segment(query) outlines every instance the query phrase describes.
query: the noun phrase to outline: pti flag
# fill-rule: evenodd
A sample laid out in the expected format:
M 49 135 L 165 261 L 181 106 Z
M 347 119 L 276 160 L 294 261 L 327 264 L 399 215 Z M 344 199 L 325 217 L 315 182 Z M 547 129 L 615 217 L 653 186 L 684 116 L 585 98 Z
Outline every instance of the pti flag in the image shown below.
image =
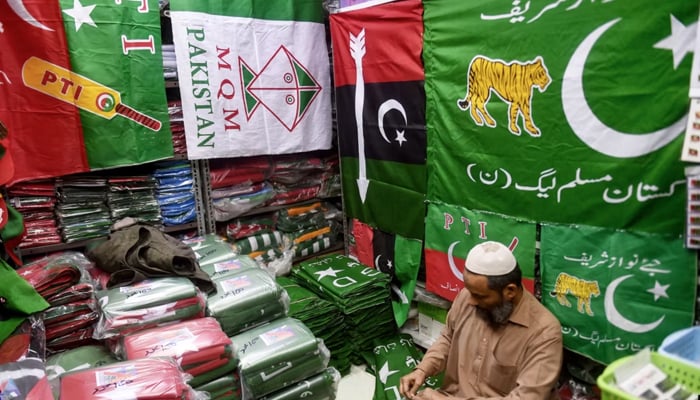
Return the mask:
M 426 177 L 426 151 L 424 74 L 421 60 L 422 42 L 422 6 L 419 0 L 405 0 L 331 15 L 330 20 L 333 52 L 339 143 L 345 213 L 384 231 L 412 238 L 422 238 L 424 233 Z
M 483 0 L 425 0 L 425 58 L 428 135 L 428 198 L 480 210 L 487 210 L 535 221 L 577 223 L 650 232 L 680 234 L 683 229 L 685 192 L 683 166 L 679 159 L 687 117 L 689 81 L 699 2 L 682 0 L 618 2 L 588 2 L 533 0 L 521 4 Z
M 561 321 L 564 343 L 567 348 L 601 362 L 608 363 L 647 347 L 656 350 L 665 337 L 674 332 L 692 325 L 696 298 L 697 272 L 696 253 L 683 248 L 683 241 L 680 237 L 582 226 L 543 225 L 541 231 L 542 302 Z
M 10 152 L 16 165 L 12 182 L 112 167 L 137 164 L 170 157 L 173 153 L 163 78 L 160 36 L 160 14 L 157 0 L 121 1 L 98 0 L 83 5 L 84 0 L 38 1 L 9 0 L 0 4 L 0 13 L 3 17 L 0 46 L 3 50 L 0 60 L 0 118 L 10 130 Z
M 425 249 L 426 281 L 426 290 L 452 301 L 463 287 L 463 272 L 467 253 L 476 245 L 485 241 L 496 241 L 508 246 L 513 253 L 522 271 L 523 285 L 529 292 L 534 292 L 534 271 L 536 240 L 536 224 L 497 214 L 469 210 L 462 207 L 432 201 L 428 206 L 428 214 L 426 220 Z
M 250 0 L 246 1 L 172 0 L 170 5 L 188 153 L 189 158 L 198 159 L 292 153 L 331 148 L 332 138 L 331 117 L 329 52 L 323 20 L 322 0 Z
M 406 322 L 413 297 L 422 255 L 422 241 L 415 239 L 411 239 L 374 229 L 372 240 L 372 251 L 375 268 L 391 276 L 391 282 L 392 302 L 396 323 L 400 327 Z

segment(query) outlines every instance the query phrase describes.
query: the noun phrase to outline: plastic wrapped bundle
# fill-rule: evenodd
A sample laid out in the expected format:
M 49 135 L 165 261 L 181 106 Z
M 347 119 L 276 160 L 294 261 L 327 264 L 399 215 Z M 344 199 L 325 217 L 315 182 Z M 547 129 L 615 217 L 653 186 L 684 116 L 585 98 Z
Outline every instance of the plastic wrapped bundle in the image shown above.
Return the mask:
M 286 317 L 242 333 L 231 338 L 240 363 L 239 371 L 244 398 L 258 398 L 277 391 L 323 371 L 327 366 L 330 356 L 329 352 L 321 339 L 317 339 L 305 325 L 296 319 Z
M 55 398 L 58 398 L 60 390 L 60 376 L 67 373 L 116 363 L 120 361 L 105 347 L 101 345 L 86 345 L 58 353 L 47 358 L 46 363 L 46 373 Z
M 158 400 L 199 400 L 207 397 L 194 391 L 186 382 L 187 377 L 172 359 L 164 358 L 143 358 L 136 360 L 121 362 L 100 367 L 87 369 L 64 374 L 60 379 L 60 398 L 75 400 L 85 400 L 98 398 L 121 399 Z
M 229 335 L 233 335 L 242 331 L 286 315 L 289 307 L 289 299 L 285 290 L 266 271 L 259 269 L 250 269 L 239 272 L 233 271 L 218 275 L 213 278 L 216 288 L 216 293 L 208 297 L 206 311 L 207 315 L 215 318 L 220 323 L 223 330 Z
M 211 400 L 224 400 L 241 399 L 242 397 L 239 378 L 237 372 L 235 372 L 213 380 L 204 384 L 195 387 L 195 390 L 207 393 L 210 397 Z
M 149 279 L 127 286 L 118 287 L 98 292 L 97 297 L 100 310 L 100 317 L 94 334 L 95 338 L 102 339 L 156 326 L 163 323 L 202 317 L 204 313 L 206 299 L 189 279 L 181 277 L 166 277 Z
M 339 382 L 341 378 L 341 374 L 336 369 L 331 367 L 318 374 L 279 391 L 263 397 L 261 400 L 296 400 L 300 399 L 309 400 L 333 400 L 336 398 Z

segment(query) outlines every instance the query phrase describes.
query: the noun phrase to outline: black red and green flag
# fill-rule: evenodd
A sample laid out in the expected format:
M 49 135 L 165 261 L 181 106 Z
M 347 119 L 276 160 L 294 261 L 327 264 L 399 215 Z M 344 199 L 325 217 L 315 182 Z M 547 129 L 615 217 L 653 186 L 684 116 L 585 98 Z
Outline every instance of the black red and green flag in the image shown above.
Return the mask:
M 339 142 L 345 214 L 385 231 L 411 238 L 422 238 L 424 233 L 426 178 L 426 154 L 424 73 L 421 59 L 422 43 L 422 3 L 417 0 L 405 0 L 330 15 L 330 20 L 333 54 Z
M 522 271 L 523 285 L 529 292 L 534 292 L 536 235 L 536 224 L 497 214 L 469 210 L 463 207 L 436 202 L 431 202 L 428 206 L 428 214 L 426 220 L 425 253 L 426 275 L 426 290 L 452 301 L 463 287 L 463 273 L 466 256 L 471 248 L 484 241 L 497 241 L 509 247 L 515 256 Z
M 577 223 L 635 231 L 682 234 L 685 206 L 685 178 L 680 157 L 689 101 L 688 94 L 699 3 L 685 0 L 584 2 L 540 0 L 510 3 L 485 0 L 424 0 L 426 111 L 428 139 L 428 199 L 480 210 L 487 210 L 536 222 Z
M 667 336 L 692 325 L 697 293 L 697 264 L 695 252 L 683 248 L 683 239 L 679 236 L 632 232 L 580 225 L 572 226 L 544 224 L 541 229 L 542 302 L 561 322 L 564 345 L 571 350 L 606 364 L 646 348 L 656 351 Z
M 89 2 L 82 0 L 23 1 L 13 0 L 0 3 L 0 13 L 3 17 L 0 38 L 0 118 L 9 129 L 9 150 L 15 163 L 15 173 L 10 183 L 26 180 L 142 163 L 171 157 L 173 153 L 163 76 L 159 4 L 156 0 L 125 1 L 96 0 Z

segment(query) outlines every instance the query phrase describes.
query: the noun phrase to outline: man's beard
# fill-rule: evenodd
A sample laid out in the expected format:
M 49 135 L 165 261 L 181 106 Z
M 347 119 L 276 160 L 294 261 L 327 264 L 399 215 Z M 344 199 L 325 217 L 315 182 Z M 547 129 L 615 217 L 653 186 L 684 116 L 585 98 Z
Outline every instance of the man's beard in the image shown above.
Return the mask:
M 509 301 L 503 301 L 500 305 L 488 310 L 477 307 L 477 311 L 480 316 L 486 320 L 492 325 L 498 326 L 505 324 L 508 320 L 512 312 L 513 308 L 513 303 Z

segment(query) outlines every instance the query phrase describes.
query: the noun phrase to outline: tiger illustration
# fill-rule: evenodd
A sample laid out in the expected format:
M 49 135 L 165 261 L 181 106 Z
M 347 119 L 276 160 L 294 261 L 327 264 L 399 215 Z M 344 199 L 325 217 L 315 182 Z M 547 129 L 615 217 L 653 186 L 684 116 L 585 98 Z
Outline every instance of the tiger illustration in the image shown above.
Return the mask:
M 501 60 L 494 60 L 481 56 L 476 56 L 471 61 L 467 75 L 467 92 L 464 98 L 457 101 L 458 107 L 464 111 L 471 107 L 470 113 L 473 120 L 477 125 L 482 126 L 485 121 L 488 126 L 495 127 L 497 123 L 490 115 L 486 109 L 486 104 L 490 99 L 492 91 L 504 101 L 509 104 L 509 131 L 516 136 L 521 134 L 517 123 L 519 114 L 523 116 L 525 130 L 533 137 L 540 136 L 540 131 L 535 125 L 532 119 L 531 103 L 533 92 L 533 86 L 537 86 L 540 92 L 544 92 L 552 80 L 540 55 L 536 57 L 534 61 L 523 63 L 515 61 L 508 63 Z
M 584 307 L 586 313 L 592 317 L 594 314 L 590 307 L 591 296 L 600 296 L 600 290 L 597 281 L 587 281 L 562 272 L 558 276 L 553 290 L 550 295 L 557 298 L 558 302 L 562 305 L 567 307 L 571 307 L 571 303 L 567 299 L 567 294 L 572 294 L 577 300 L 577 309 L 579 313 L 584 313 Z

